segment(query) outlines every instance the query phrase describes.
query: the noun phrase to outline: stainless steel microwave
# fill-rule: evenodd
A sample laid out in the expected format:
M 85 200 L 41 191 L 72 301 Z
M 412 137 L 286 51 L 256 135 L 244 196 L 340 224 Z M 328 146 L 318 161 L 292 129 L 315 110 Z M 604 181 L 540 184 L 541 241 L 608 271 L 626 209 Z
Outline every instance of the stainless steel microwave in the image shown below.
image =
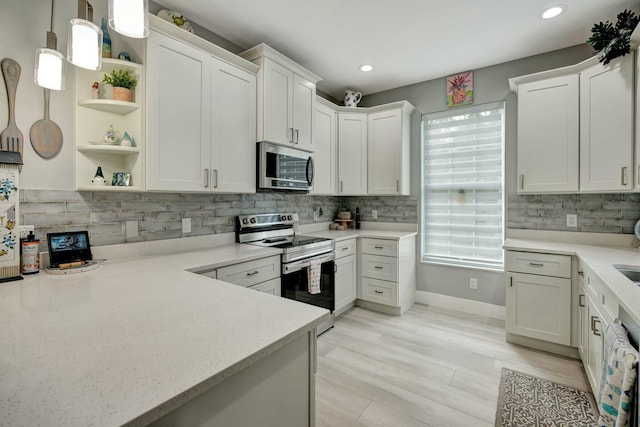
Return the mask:
M 258 188 L 265 189 L 272 189 L 295 190 L 310 191 L 313 187 L 314 166 L 312 153 L 297 149 L 278 145 L 268 142 L 257 142 L 257 148 Z

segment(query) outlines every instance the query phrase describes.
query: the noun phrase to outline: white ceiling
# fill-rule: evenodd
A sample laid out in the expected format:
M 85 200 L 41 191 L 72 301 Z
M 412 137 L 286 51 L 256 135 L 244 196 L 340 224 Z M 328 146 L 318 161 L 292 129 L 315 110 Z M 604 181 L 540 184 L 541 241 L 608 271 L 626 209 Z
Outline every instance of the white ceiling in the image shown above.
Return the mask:
M 342 98 L 346 87 L 368 94 L 466 71 L 583 43 L 589 37 L 592 24 L 609 19 L 615 23 L 616 14 L 628 7 L 637 12 L 640 8 L 640 0 L 439 0 L 155 0 L 162 6 L 179 11 L 187 18 L 245 48 L 265 42 L 323 78 L 317 87 L 338 99 Z M 567 12 L 554 19 L 544 21 L 537 16 L 545 7 L 561 3 L 568 6 Z M 357 66 L 370 62 L 375 68 L 373 72 L 361 73 Z

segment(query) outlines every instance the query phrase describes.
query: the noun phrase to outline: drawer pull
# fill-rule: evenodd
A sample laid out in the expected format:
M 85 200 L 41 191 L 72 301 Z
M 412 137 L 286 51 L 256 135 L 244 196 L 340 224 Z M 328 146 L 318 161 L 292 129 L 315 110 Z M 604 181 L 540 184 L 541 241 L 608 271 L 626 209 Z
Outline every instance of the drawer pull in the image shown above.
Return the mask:
M 375 269 L 379 269 L 380 270 L 384 268 L 381 266 L 374 266 Z
M 383 294 L 384 292 L 383 291 L 375 290 L 374 293 L 379 294 Z
M 382 246 L 374 246 L 374 249 L 379 249 L 381 250 L 385 248 Z
M 583 294 L 579 295 L 579 306 L 581 307 L 585 307 L 584 299 L 585 295 L 581 295 Z
M 596 322 L 598 324 L 602 323 L 601 322 L 597 316 L 591 316 L 591 325 L 593 334 L 597 336 L 601 336 L 601 332 L 599 330 L 596 326 Z
M 349 249 L 349 247 L 344 247 L 340 250 L 345 251 Z
M 532 267 L 544 267 L 544 264 L 542 263 L 537 263 L 531 262 L 528 264 Z
M 251 273 L 246 273 L 247 276 L 253 276 L 260 273 L 258 272 L 260 271 L 255 270 L 257 271 L 249 272 Z
M 584 272 L 582 271 L 578 271 L 578 275 L 581 277 L 584 277 Z

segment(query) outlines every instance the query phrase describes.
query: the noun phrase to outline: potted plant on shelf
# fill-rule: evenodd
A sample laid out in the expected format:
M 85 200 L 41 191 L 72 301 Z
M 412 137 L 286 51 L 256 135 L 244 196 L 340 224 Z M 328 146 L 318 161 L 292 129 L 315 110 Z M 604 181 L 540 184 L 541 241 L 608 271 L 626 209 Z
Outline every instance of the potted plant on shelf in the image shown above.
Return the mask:
M 131 102 L 131 90 L 135 88 L 137 81 L 133 74 L 126 70 L 114 70 L 109 74 L 105 74 L 102 82 L 112 85 L 114 88 L 114 93 L 113 97 L 115 100 Z

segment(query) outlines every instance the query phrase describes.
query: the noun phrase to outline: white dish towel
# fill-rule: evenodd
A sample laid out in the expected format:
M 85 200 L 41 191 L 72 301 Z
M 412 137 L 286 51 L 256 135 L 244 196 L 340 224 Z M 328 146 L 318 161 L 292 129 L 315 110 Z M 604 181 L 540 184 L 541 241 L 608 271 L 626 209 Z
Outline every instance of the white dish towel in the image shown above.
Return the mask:
M 633 348 L 626 336 L 620 337 L 619 331 L 610 327 L 605 332 L 605 342 L 608 334 L 613 340 L 604 368 L 606 373 L 606 380 L 600 396 L 600 415 L 597 426 L 606 427 L 617 427 L 630 426 L 633 409 L 635 384 L 638 374 L 638 365 L 640 358 L 638 351 Z
M 322 260 L 312 260 L 309 262 L 308 273 L 308 292 L 311 294 L 317 294 L 321 293 L 320 283 L 321 275 L 321 268 Z

